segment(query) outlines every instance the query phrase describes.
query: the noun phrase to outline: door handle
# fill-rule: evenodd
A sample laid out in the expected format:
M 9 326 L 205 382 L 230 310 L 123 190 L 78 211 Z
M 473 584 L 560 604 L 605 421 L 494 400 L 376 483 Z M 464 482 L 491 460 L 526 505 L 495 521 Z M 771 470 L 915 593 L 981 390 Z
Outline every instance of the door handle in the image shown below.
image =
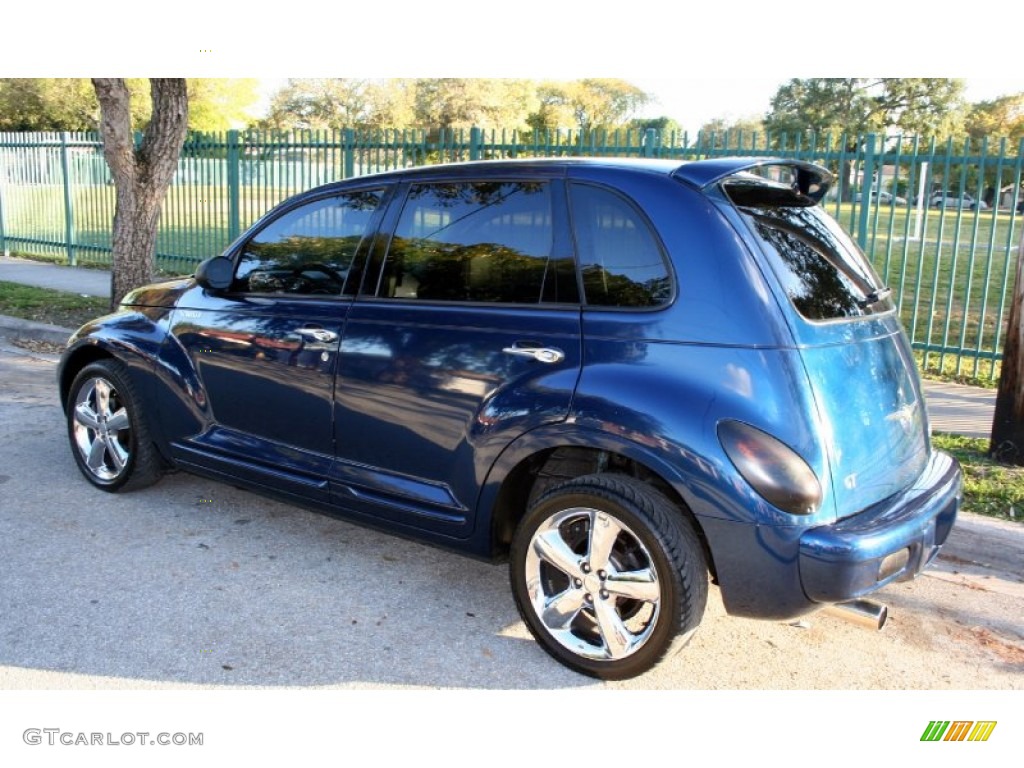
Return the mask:
M 503 352 L 507 354 L 523 357 L 528 357 L 543 363 L 550 364 L 554 364 L 562 362 L 565 358 L 564 352 L 558 348 L 540 347 L 524 347 L 513 346 L 503 348 Z
M 305 338 L 326 343 L 338 340 L 338 334 L 322 328 L 312 327 L 304 327 L 296 330 L 295 333 Z

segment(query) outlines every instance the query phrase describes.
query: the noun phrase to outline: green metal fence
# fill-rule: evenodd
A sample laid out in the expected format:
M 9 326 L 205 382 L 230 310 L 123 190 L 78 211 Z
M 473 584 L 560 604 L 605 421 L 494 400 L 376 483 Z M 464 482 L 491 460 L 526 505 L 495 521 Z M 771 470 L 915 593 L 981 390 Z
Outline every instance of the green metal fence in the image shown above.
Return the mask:
M 771 155 L 809 160 L 829 167 L 838 177 L 825 205 L 859 242 L 896 295 L 906 328 L 927 369 L 937 367 L 976 377 L 995 377 L 1000 357 L 1019 230 L 1024 142 L 1013 147 L 1004 142 L 937 143 L 912 137 L 725 134 L 661 135 L 657 132 L 549 132 L 486 131 L 474 130 L 339 131 L 272 134 L 255 132 L 191 135 L 183 148 L 176 176 L 166 198 L 157 243 L 157 266 L 165 272 L 188 273 L 202 259 L 218 253 L 270 207 L 298 191 L 335 180 L 413 165 L 482 159 L 548 156 L 621 156 L 693 159 L 725 155 Z M 70 264 L 108 265 L 115 193 L 97 135 L 72 133 L 0 133 L 0 248 L 5 252 L 47 258 Z

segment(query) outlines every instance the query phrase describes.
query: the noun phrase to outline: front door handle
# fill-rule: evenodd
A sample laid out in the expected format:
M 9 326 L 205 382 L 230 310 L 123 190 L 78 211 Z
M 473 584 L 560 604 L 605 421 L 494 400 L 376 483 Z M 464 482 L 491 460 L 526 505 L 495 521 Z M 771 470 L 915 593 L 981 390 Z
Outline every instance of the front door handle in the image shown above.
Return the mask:
M 296 330 L 295 332 L 306 339 L 311 339 L 320 342 L 327 343 L 336 341 L 338 338 L 338 334 L 322 328 L 312 327 L 304 327 Z
M 524 357 L 528 357 L 543 363 L 550 364 L 554 364 L 562 362 L 565 358 L 564 352 L 558 348 L 540 347 L 526 347 L 512 346 L 503 348 L 503 353 Z

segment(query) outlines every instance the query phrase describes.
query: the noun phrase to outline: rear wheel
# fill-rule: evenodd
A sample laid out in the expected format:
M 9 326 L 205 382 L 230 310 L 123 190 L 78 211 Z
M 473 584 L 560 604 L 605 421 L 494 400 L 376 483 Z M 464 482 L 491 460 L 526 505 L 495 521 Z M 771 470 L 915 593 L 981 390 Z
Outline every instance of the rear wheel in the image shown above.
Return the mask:
M 74 458 L 83 475 L 95 486 L 108 491 L 137 489 L 155 483 L 162 473 L 162 462 L 151 441 L 140 403 L 123 364 L 114 360 L 101 360 L 86 366 L 76 377 L 70 389 L 67 411 L 68 432 Z
M 511 585 L 522 618 L 544 649 L 557 660 L 578 672 L 605 679 L 622 679 L 636 676 L 651 668 L 674 648 L 683 646 L 702 619 L 707 596 L 707 570 L 701 545 L 691 525 L 678 508 L 653 487 L 632 478 L 612 475 L 591 475 L 574 479 L 543 494 L 524 517 L 511 544 Z

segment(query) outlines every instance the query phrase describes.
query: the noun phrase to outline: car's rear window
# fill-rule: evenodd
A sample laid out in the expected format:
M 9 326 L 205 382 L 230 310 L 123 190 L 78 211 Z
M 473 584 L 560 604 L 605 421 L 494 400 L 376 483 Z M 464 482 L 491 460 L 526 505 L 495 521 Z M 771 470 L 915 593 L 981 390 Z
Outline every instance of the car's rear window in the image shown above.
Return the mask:
M 805 318 L 816 321 L 859 317 L 894 310 L 889 291 L 883 284 L 858 246 L 834 219 L 819 206 L 800 201 L 788 205 L 784 195 L 759 195 L 752 193 L 750 185 L 741 185 L 730 196 L 762 244 L 774 271 L 792 303 Z

